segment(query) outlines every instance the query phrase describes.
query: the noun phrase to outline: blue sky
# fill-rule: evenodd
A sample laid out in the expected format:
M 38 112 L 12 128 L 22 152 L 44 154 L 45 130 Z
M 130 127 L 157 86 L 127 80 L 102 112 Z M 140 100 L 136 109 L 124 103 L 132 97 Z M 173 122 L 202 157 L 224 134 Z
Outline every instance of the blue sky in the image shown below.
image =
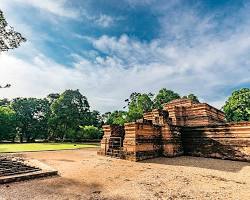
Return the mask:
M 233 90 L 243 87 L 250 87 L 250 2 L 238 0 L 182 0 L 51 0 L 0 0 L 0 7 L 4 12 L 7 21 L 26 37 L 28 41 L 19 48 L 0 55 L 0 84 L 11 83 L 13 87 L 1 91 L 0 97 L 9 97 L 28 96 L 43 97 L 52 92 L 61 92 L 67 89 L 78 89 L 87 96 L 92 108 L 103 112 L 123 108 L 125 100 L 131 92 L 151 92 L 155 93 L 161 88 L 165 87 L 173 90 L 183 95 L 194 93 L 203 101 L 220 108 Z

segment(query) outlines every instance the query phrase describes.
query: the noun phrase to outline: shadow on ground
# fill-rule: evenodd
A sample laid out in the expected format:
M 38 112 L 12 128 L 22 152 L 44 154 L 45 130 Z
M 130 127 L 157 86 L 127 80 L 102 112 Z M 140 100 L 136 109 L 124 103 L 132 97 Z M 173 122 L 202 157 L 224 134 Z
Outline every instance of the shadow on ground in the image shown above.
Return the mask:
M 207 158 L 198 157 L 186 156 L 179 156 L 181 157 L 170 158 L 162 157 L 141 161 L 143 163 L 154 163 L 164 165 L 178 166 L 182 166 L 200 168 L 216 170 L 222 171 L 233 172 L 237 172 L 241 170 L 245 167 L 250 165 L 250 163 L 246 162 L 236 161 L 226 160 Z
M 109 200 L 114 199 L 125 200 L 125 198 L 118 196 L 110 198 L 105 196 L 104 193 L 104 186 L 98 183 L 90 183 L 86 181 L 86 183 L 83 179 L 82 181 L 77 181 L 73 179 L 69 178 L 61 177 L 53 182 L 46 186 L 41 188 L 37 188 L 40 194 L 43 194 L 44 192 L 48 195 L 59 197 L 59 199 L 64 198 L 62 197 L 67 197 L 67 199 L 74 199 L 99 200 Z

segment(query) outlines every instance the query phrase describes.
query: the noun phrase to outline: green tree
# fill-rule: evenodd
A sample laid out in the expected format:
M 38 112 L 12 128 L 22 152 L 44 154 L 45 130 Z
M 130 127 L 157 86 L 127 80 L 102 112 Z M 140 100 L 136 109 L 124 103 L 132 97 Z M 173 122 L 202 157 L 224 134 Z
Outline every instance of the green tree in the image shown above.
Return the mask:
M 9 49 L 13 49 L 19 47 L 21 43 L 26 41 L 26 39 L 19 33 L 15 31 L 13 27 L 8 26 L 8 24 L 4 16 L 2 11 L 0 9 L 0 53 L 4 51 L 8 51 Z M 0 90 L 2 88 L 8 88 L 12 85 L 8 84 L 4 85 L 6 86 L 0 86 Z
M 99 111 L 95 110 L 91 111 L 93 112 L 86 113 L 87 117 L 88 117 L 87 122 L 86 124 L 88 125 L 92 125 L 96 127 L 101 128 L 101 127 L 103 124 L 102 117 Z
M 92 126 L 83 126 L 85 127 L 81 126 L 80 128 L 82 132 L 82 139 L 101 139 L 103 134 L 103 132 L 99 129 L 98 128 L 91 125 Z
M 143 117 L 143 113 L 152 111 L 153 106 L 153 102 L 152 100 L 153 94 L 149 93 L 150 94 L 133 93 L 130 95 L 130 99 L 124 101 L 128 102 L 128 107 L 127 120 L 130 122 L 135 121 Z
M 48 100 L 50 104 L 51 104 L 60 97 L 60 94 L 58 93 L 49 93 L 51 94 L 47 95 L 46 99 Z
M 10 105 L 10 101 L 6 98 L 2 99 L 0 99 L 0 106 L 9 106 Z
M 49 107 L 49 103 L 46 99 L 26 98 L 16 98 L 18 99 L 14 99 L 11 105 L 16 114 L 17 125 L 17 129 L 19 134 L 20 140 L 21 143 L 25 138 L 27 142 L 31 142 L 35 141 L 35 139 L 39 138 L 43 139 L 47 137 L 48 135 L 48 128 L 47 124 L 48 118 L 50 111 Z
M 19 47 L 21 42 L 25 42 L 26 40 L 21 34 L 15 31 L 14 30 L 12 27 L 8 26 L 8 24 L 5 18 L 4 17 L 3 13 L 0 9 L 0 52 L 4 51 L 8 51 L 9 49 L 13 49 Z
M 10 108 L 11 107 L 0 106 L 0 141 L 5 140 L 10 140 L 13 142 L 14 142 L 16 135 L 16 118 L 15 111 Z
M 79 131 L 79 127 L 80 125 L 85 126 L 83 125 L 88 125 L 89 119 L 89 104 L 86 97 L 82 95 L 79 91 L 80 90 L 66 90 L 65 92 L 61 94 L 59 98 L 54 101 L 51 106 L 51 116 L 49 120 L 51 138 L 57 138 L 63 140 L 69 137 Z
M 159 109 L 163 109 L 163 106 L 161 106 L 165 103 L 167 103 L 173 100 L 181 98 L 180 97 L 180 95 L 171 90 L 167 90 L 166 88 L 162 88 L 158 93 L 154 99 L 154 108 Z
M 242 89 L 234 91 L 230 97 L 228 99 L 223 107 L 223 109 L 225 113 L 226 118 L 229 122 L 234 121 L 236 122 L 241 121 L 250 121 L 250 89 L 248 88 L 242 88 Z
M 193 94 L 188 94 L 190 95 L 184 96 L 181 98 L 185 98 L 193 101 L 197 103 L 199 103 L 200 102 L 197 96 Z
M 115 112 L 110 113 L 112 112 L 106 113 L 107 117 L 105 121 L 105 124 L 114 125 L 124 125 L 127 121 L 127 112 L 125 111 L 113 111 Z

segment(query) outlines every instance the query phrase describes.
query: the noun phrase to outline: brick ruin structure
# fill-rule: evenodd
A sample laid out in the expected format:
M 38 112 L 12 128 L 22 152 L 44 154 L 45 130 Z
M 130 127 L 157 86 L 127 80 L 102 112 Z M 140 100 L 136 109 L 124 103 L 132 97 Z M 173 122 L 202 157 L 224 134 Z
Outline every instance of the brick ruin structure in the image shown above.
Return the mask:
M 0 154 L 0 185 L 3 184 L 13 182 L 22 181 L 37 178 L 52 176 L 59 174 L 56 170 L 37 160 L 31 159 L 26 159 L 19 156 L 16 156 L 12 154 Z
M 169 157 L 174 157 L 183 155 L 207 157 L 245 161 L 250 161 L 250 122 L 227 123 L 223 112 L 205 103 L 199 103 L 186 99 L 177 99 L 163 105 L 163 110 L 155 110 L 144 114 L 143 118 L 131 123 L 127 123 L 123 126 L 111 125 L 103 125 L 104 135 L 101 141 L 101 148 L 98 152 L 99 155 L 104 155 L 117 157 L 133 161 L 138 161 L 162 156 Z

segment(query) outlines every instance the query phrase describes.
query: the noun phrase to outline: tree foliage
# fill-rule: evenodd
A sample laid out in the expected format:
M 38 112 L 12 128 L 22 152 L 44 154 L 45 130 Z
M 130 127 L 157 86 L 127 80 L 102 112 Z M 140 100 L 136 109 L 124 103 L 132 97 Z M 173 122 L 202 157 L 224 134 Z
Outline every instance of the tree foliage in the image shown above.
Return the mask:
M 71 135 L 75 133 L 79 130 L 79 126 L 82 125 L 88 125 L 87 121 L 89 112 L 89 104 L 86 97 L 82 95 L 79 91 L 80 90 L 66 90 L 65 92 L 61 94 L 59 98 L 54 101 L 51 106 L 51 116 L 49 121 L 50 127 L 54 135 L 52 136 L 55 138 L 66 139 L 68 135 L 66 134 L 71 134 Z
M 94 127 L 101 128 L 101 127 L 103 124 L 102 116 L 101 115 L 99 111 L 95 110 L 91 111 L 93 112 L 89 112 L 88 111 L 86 120 L 85 124 L 88 125 L 93 125 Z
M 9 107 L 1 106 L 0 107 L 0 141 L 5 140 L 9 140 L 14 141 L 14 140 L 16 136 L 16 118 L 15 111 Z
M 226 118 L 229 122 L 234 121 L 236 122 L 241 121 L 250 121 L 250 89 L 248 88 L 242 88 L 242 89 L 234 91 L 230 97 L 228 99 L 223 107 L 223 109 L 225 113 Z
M 49 115 L 50 110 L 49 109 L 49 104 L 47 100 L 46 99 L 26 98 L 18 98 L 13 100 L 11 104 L 12 109 L 15 111 L 16 115 L 17 125 L 17 129 L 19 134 L 20 140 L 20 142 L 23 142 L 24 138 L 27 142 L 31 142 L 35 140 L 39 135 L 39 138 L 44 138 L 48 135 L 43 135 L 47 133 L 47 127 L 48 129 L 47 123 Z
M 96 127 L 92 125 L 88 126 L 81 126 L 80 129 L 82 134 L 80 135 L 82 135 L 82 139 L 101 139 L 101 138 L 103 134 L 101 130 Z
M 8 26 L 8 24 L 4 16 L 2 11 L 0 9 L 0 52 L 4 51 L 8 51 L 9 49 L 13 49 L 19 47 L 21 43 L 26 41 L 26 40 L 20 33 L 15 31 L 13 27 Z
M 8 51 L 9 49 L 13 49 L 19 47 L 21 43 L 26 41 L 26 39 L 18 32 L 14 31 L 14 28 L 10 26 L 8 26 L 8 24 L 4 16 L 2 11 L 0 9 L 0 53 L 4 51 Z M 3 88 L 8 88 L 12 85 L 9 84 L 4 85 L 6 86 L 1 86 L 0 84 L 0 89 Z
M 110 124 L 119 125 L 124 125 L 127 121 L 127 114 L 129 114 L 125 111 L 116 111 L 112 112 L 113 113 L 109 112 L 104 114 L 105 119 L 104 120 L 105 124 L 108 124 L 112 125 Z
M 134 93 L 131 94 L 129 99 L 128 100 L 124 100 L 128 102 L 128 106 L 127 121 L 131 122 L 141 118 L 143 117 L 143 113 L 151 111 L 153 108 L 153 104 L 152 97 L 153 99 L 153 94 L 149 93 L 149 94 L 144 93 L 144 94 L 134 92 Z
M 55 93 L 49 94 L 45 99 L 29 98 L 17 98 L 12 100 L 4 99 L 0 99 L 0 141 L 5 140 L 9 140 L 14 141 L 15 138 L 19 138 L 21 142 L 32 142 L 37 139 L 48 140 L 63 140 L 65 139 L 74 141 L 86 139 L 98 139 L 102 133 L 101 128 L 103 123 L 101 115 L 97 110 L 91 111 L 86 97 L 81 94 L 78 90 L 67 90 L 61 94 Z
M 161 106 L 165 103 L 167 103 L 173 100 L 180 98 L 180 95 L 171 90 L 167 90 L 166 88 L 162 88 L 161 91 L 160 89 L 154 100 L 154 108 L 160 109 L 164 108 Z
M 193 94 L 188 94 L 190 95 L 184 96 L 181 98 L 185 98 L 193 101 L 197 103 L 199 103 L 199 100 L 197 96 Z
M 10 101 L 6 98 L 2 99 L 0 99 L 0 106 L 9 106 L 10 105 Z
M 60 97 L 60 94 L 58 93 L 49 93 L 51 94 L 47 95 L 46 99 L 48 100 L 50 104 L 51 104 Z

